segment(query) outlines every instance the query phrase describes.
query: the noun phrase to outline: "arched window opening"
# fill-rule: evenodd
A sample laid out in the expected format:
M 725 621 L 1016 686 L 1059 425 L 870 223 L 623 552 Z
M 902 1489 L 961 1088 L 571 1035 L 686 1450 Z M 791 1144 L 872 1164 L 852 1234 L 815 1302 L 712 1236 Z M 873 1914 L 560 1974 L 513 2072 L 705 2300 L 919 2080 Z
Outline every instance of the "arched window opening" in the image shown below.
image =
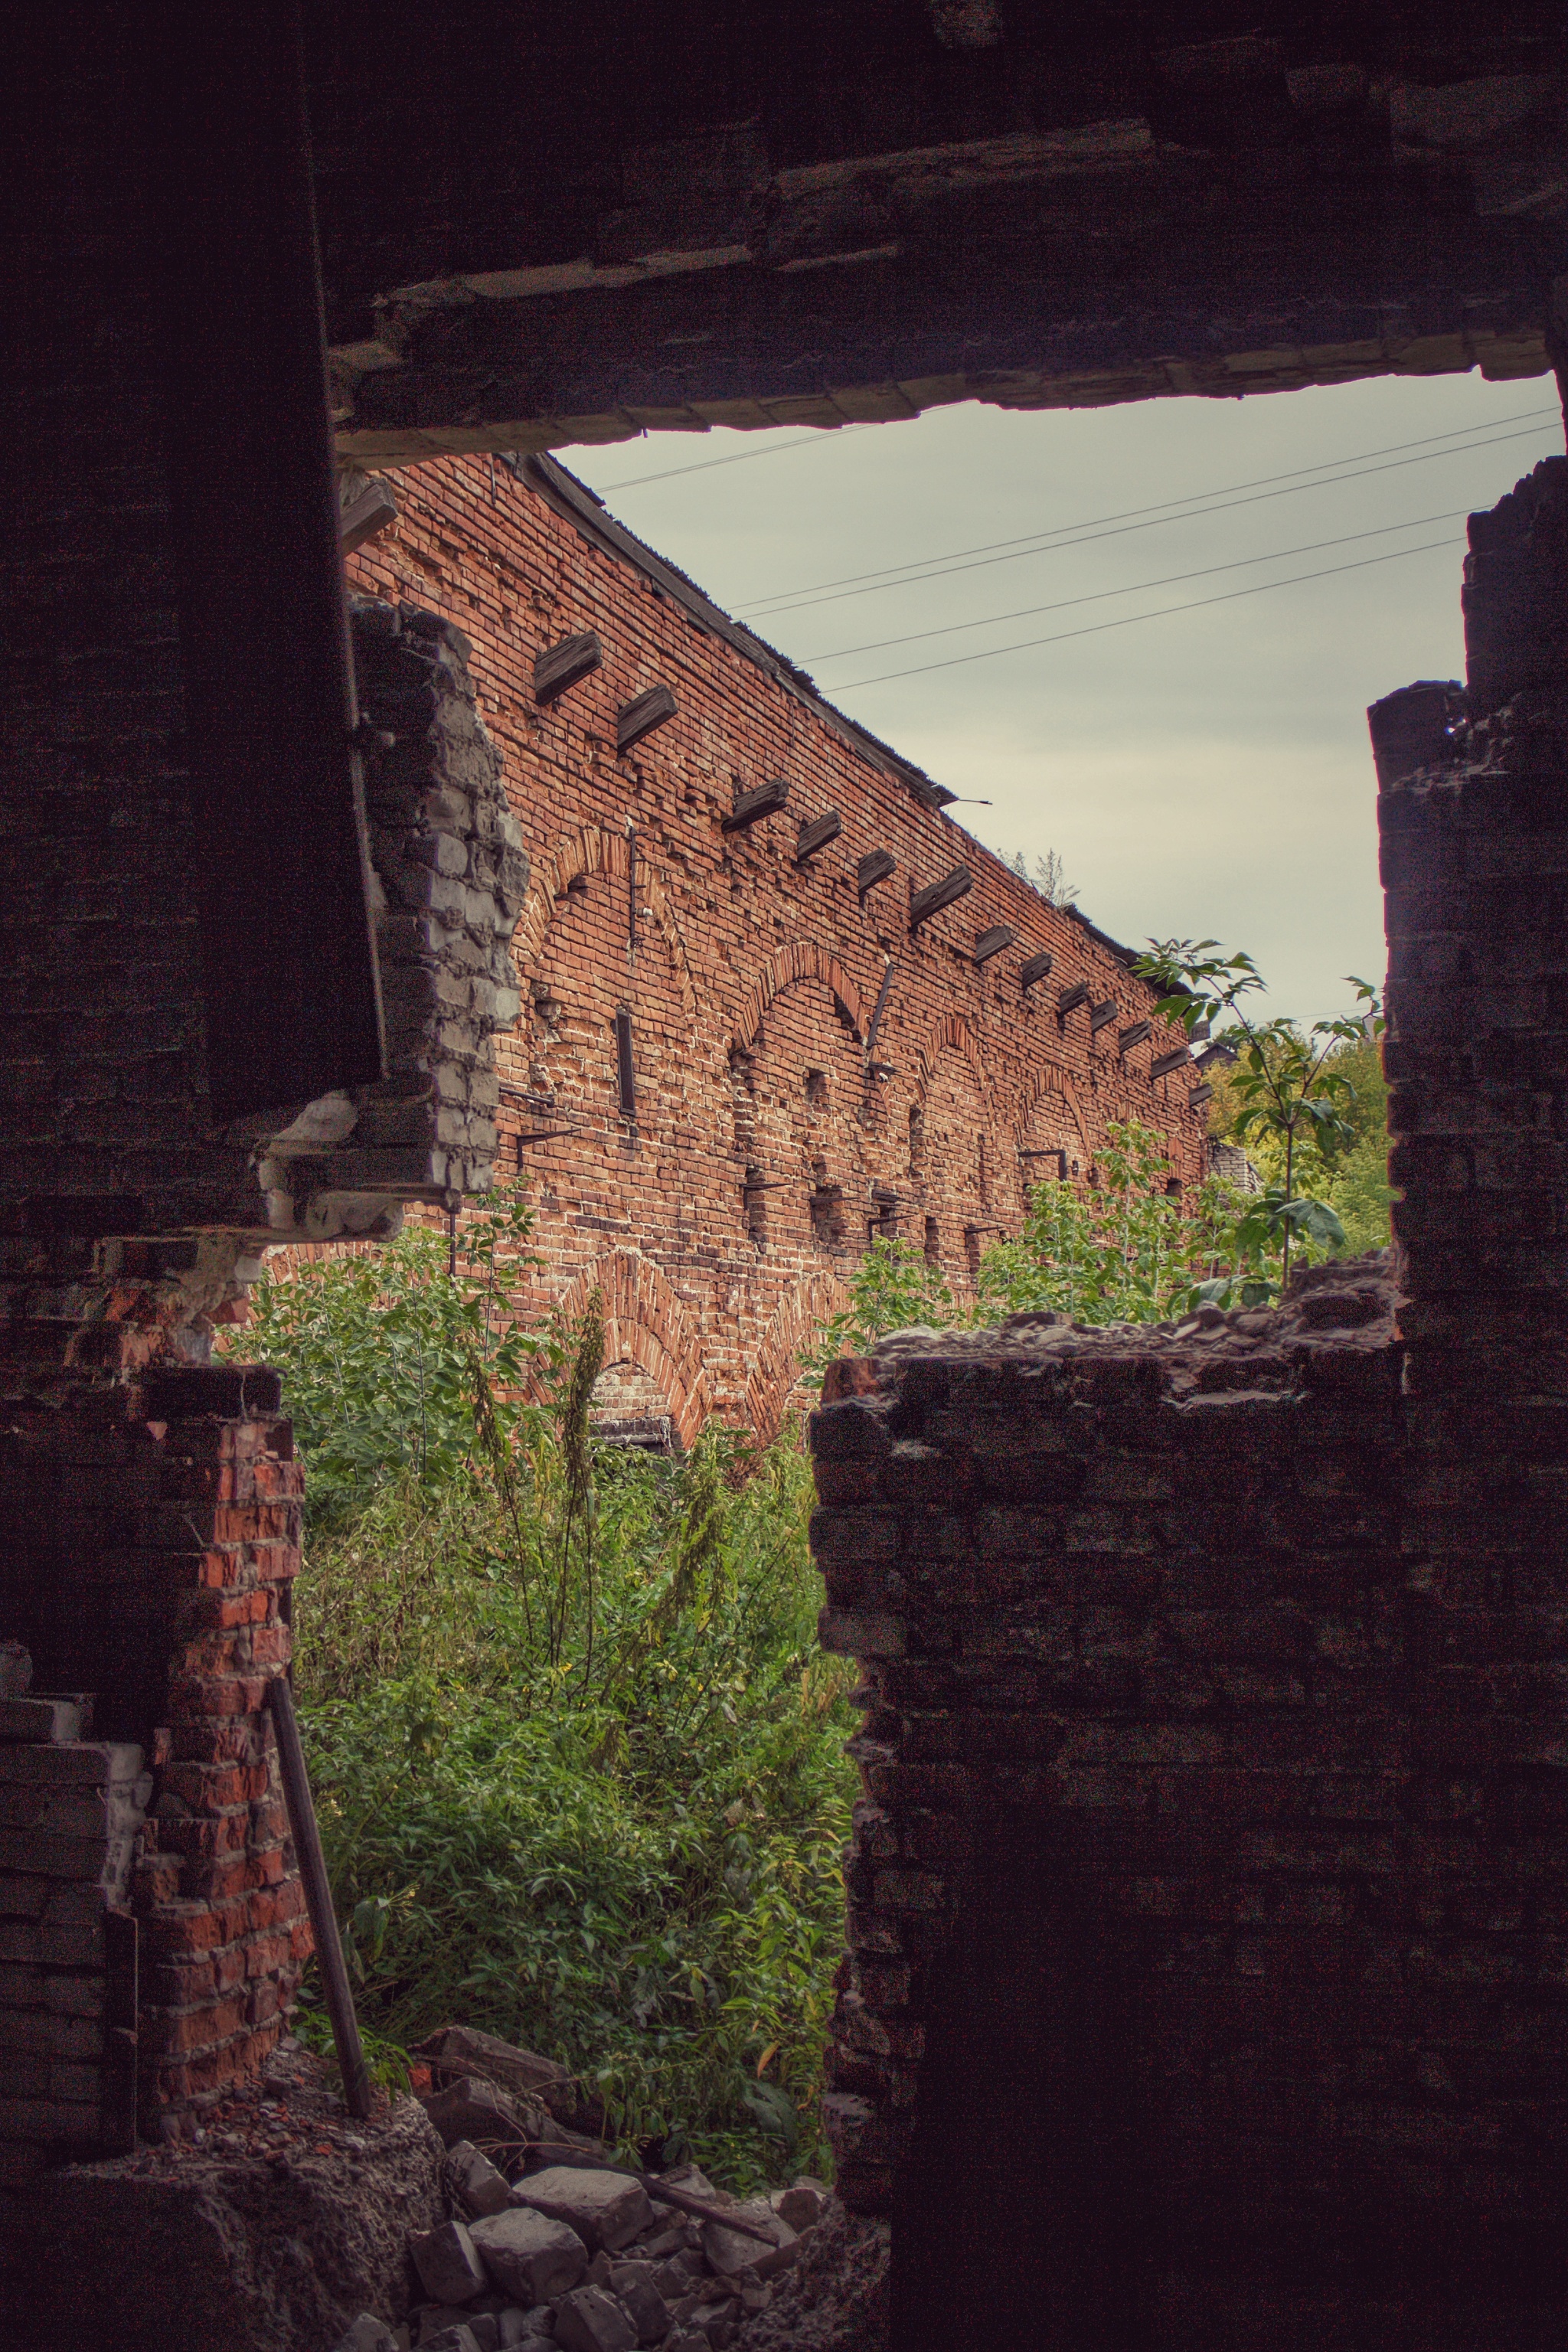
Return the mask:
M 669 1402 L 656 1381 L 635 1360 L 627 1357 L 603 1370 L 595 1384 L 590 1405 L 590 1431 L 595 1442 L 625 1448 L 669 1454 L 681 1450 Z

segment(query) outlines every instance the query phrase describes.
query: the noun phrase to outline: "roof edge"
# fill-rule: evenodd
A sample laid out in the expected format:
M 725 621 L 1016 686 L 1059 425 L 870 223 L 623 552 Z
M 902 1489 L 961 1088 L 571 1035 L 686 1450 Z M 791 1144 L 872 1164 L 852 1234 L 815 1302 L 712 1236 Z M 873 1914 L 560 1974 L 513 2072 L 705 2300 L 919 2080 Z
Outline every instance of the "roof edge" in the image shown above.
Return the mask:
M 811 706 L 842 740 L 876 770 L 900 782 L 922 806 L 937 811 L 960 798 L 832 704 L 822 694 L 807 673 L 717 605 L 689 577 L 642 541 L 610 513 L 603 499 L 552 457 L 538 453 L 503 457 L 501 461 L 593 541 L 644 574 L 705 631 L 718 636 L 785 690 Z

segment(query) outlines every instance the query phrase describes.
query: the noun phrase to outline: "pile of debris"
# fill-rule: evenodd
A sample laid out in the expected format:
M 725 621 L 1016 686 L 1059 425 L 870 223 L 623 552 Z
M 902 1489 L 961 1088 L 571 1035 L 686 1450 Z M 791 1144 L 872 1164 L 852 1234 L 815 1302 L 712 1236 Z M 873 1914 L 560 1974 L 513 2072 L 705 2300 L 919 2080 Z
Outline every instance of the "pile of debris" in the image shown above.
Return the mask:
M 598 2137 L 604 2113 L 564 2067 L 468 2028 L 447 2028 L 421 2047 L 432 2080 L 420 2100 L 447 2148 L 442 2178 L 449 2218 L 413 2239 L 408 2251 L 426 2298 L 397 2328 L 369 2313 L 355 2320 L 335 2352 L 629 2352 L 659 2346 L 666 2352 L 736 2352 L 748 2322 L 767 2311 L 775 2285 L 831 2203 L 827 2189 L 808 2178 L 765 2196 L 741 2200 L 714 2187 L 690 2164 L 651 2174 L 616 2164 Z

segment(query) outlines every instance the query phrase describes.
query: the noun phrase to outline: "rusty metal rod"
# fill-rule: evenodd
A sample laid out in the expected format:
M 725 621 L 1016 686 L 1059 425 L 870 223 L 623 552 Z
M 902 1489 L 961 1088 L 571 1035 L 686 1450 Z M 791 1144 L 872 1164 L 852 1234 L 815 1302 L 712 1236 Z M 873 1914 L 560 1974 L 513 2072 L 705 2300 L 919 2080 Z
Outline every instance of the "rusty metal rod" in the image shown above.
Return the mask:
M 347 2105 L 353 2116 L 364 2121 L 371 2116 L 371 2090 L 326 1870 L 290 1690 L 286 1677 L 278 1675 L 268 1682 L 267 1696 L 277 1739 L 285 1800 L 305 1894 Z

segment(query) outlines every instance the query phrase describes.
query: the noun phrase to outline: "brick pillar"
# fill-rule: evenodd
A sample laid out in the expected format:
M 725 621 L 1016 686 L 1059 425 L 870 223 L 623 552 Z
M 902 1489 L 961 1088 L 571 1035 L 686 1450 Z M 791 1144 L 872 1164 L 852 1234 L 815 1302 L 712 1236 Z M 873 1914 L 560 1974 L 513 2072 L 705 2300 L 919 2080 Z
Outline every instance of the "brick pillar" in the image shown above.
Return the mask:
M 1552 1746 L 1568 1649 L 1568 1531 L 1560 1503 L 1568 1487 L 1568 458 L 1546 460 L 1492 511 L 1471 516 L 1464 597 L 1469 687 L 1405 688 L 1369 712 L 1376 759 L 1389 954 L 1387 1066 L 1396 1238 L 1402 1264 L 1409 1465 L 1405 1520 L 1407 1574 L 1429 1776 L 1422 1804 L 1468 1869 L 1484 1849 L 1501 1905 L 1531 1901 L 1538 1841 L 1568 1824 L 1568 1790 Z M 1475 1717 L 1464 1739 L 1451 1727 Z
M 173 2134 L 265 2061 L 310 1947 L 302 1897 L 286 1832 L 264 1691 L 289 1660 L 288 1593 L 298 1567 L 301 1477 L 272 1371 L 199 1363 L 208 1318 L 231 1286 L 233 1240 L 139 1244 L 0 1238 L 5 1317 L 0 1319 L 0 1627 L 33 1654 L 36 1689 L 91 1694 L 91 1718 L 37 1735 L 52 1752 L 10 1756 L 0 1856 L 0 1918 L 44 1922 L 74 1904 L 70 1953 L 25 1926 L 8 1932 L 6 1957 L 36 1971 L 65 1967 L 104 1977 L 97 2012 L 116 2014 L 137 1966 L 103 1909 L 139 1927 L 141 2008 L 133 2017 L 141 2132 Z M 0 1981 L 0 2171 L 16 2179 L 64 2151 L 89 2152 L 122 2141 L 137 2111 L 126 2084 L 47 2108 L 37 2062 L 41 2011 L 62 1994 L 41 1974 Z M 110 1854 L 79 1896 L 45 1883 L 80 1871 L 75 1839 L 58 1848 L 55 1799 L 39 1810 L 27 1793 L 63 1776 L 82 1788 L 70 1805 L 124 1812 L 117 1785 L 134 1782 L 148 1813 L 132 1855 Z
M 284 2029 L 284 2014 L 311 1944 L 290 1843 L 265 1696 L 268 1679 L 289 1663 L 288 1591 L 298 1569 L 301 1480 L 274 1373 L 252 1368 L 177 1370 L 154 1375 L 144 1386 L 141 1406 L 158 1465 L 158 1496 L 144 1522 L 172 1638 L 163 1722 L 153 1734 L 155 1793 L 132 1901 L 142 1921 L 141 2074 L 144 2134 L 176 2131 L 259 2069 Z

